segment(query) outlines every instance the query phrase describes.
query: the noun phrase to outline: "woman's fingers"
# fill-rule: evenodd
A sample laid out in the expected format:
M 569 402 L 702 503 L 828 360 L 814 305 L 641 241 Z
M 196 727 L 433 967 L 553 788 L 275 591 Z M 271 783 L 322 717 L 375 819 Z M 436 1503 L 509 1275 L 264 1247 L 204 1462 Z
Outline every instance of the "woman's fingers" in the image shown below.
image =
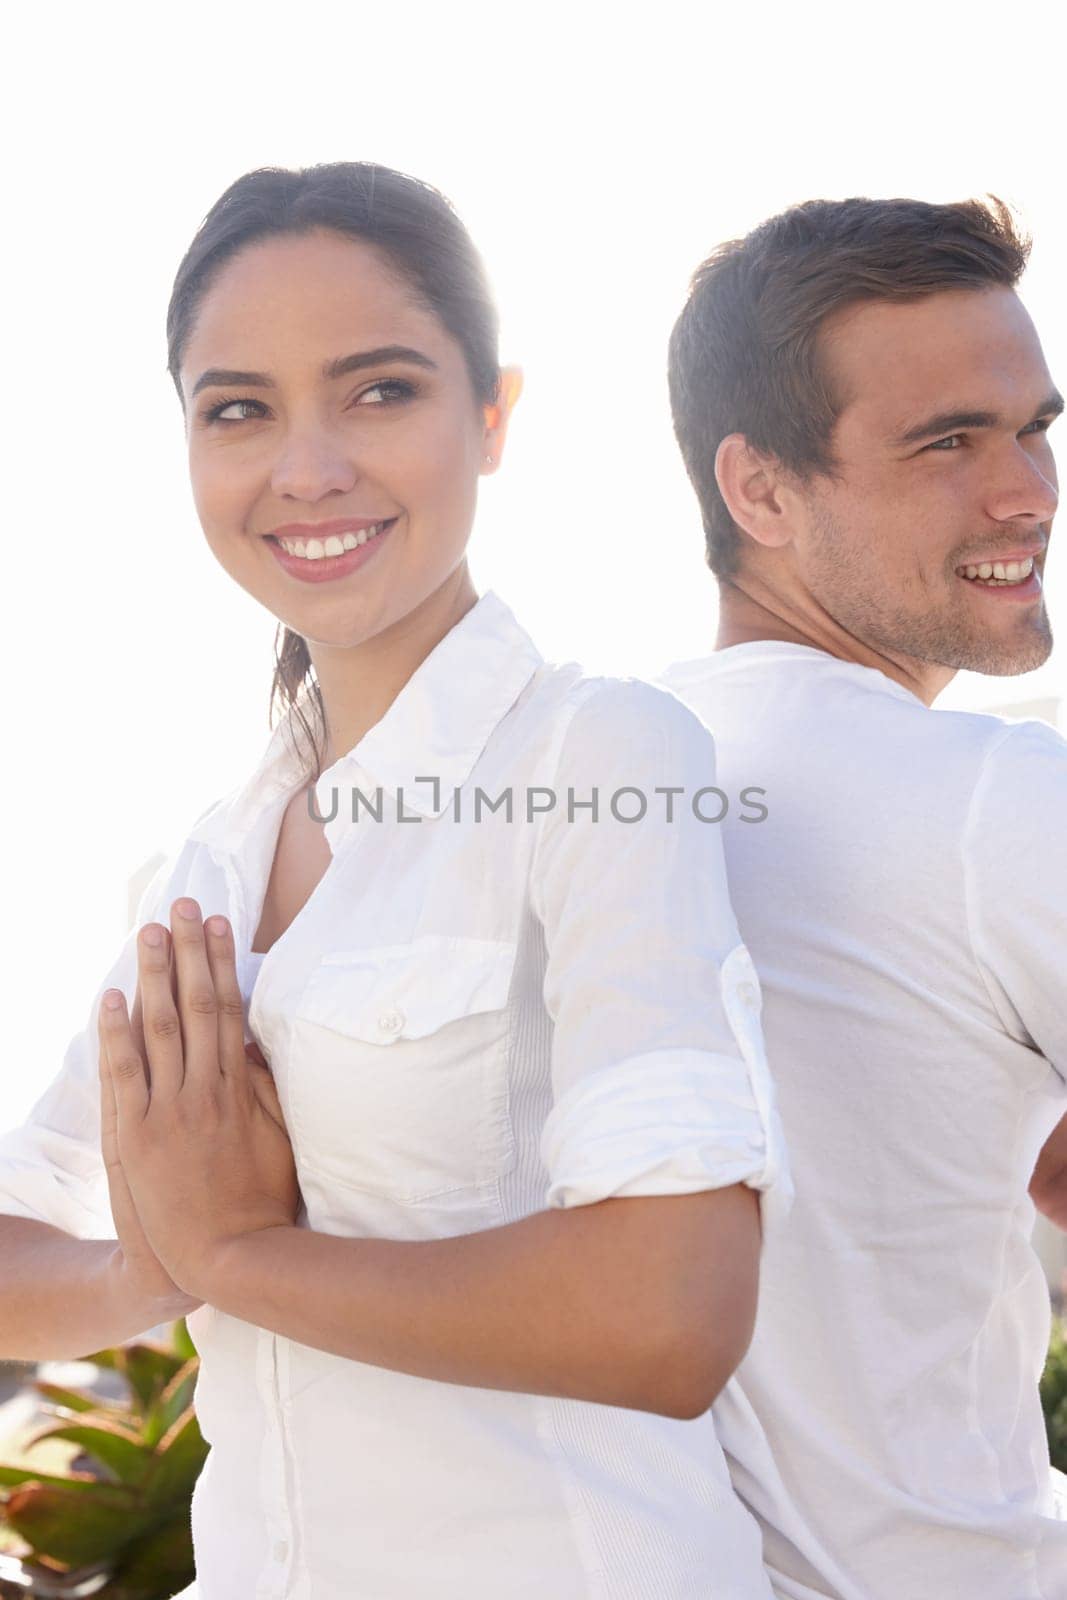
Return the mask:
M 131 1043 L 135 1049 L 143 1039 L 143 1058 L 147 1063 L 152 1096 L 161 1100 L 173 1100 L 181 1090 L 184 1074 L 184 1048 L 182 1023 L 173 993 L 169 935 L 159 923 L 147 923 L 139 932 L 137 943 L 138 969 L 138 993 L 135 997 L 135 1011 L 140 1001 L 137 1029 L 127 1020 Z
M 180 1021 L 184 1055 L 184 1083 L 191 1089 L 209 1088 L 220 1076 L 218 1015 L 219 1009 L 212 973 L 206 950 L 200 908 L 195 899 L 185 896 L 172 903 L 170 922 L 177 983 L 178 1001 L 177 1010 Z
M 104 1024 L 104 1008 L 102 1002 L 98 1012 L 99 1075 L 100 1088 L 101 1146 L 105 1165 L 110 1175 L 111 1169 L 119 1164 L 117 1133 L 117 1117 L 114 1089 L 110 1071 L 107 1034 Z
M 148 1054 L 144 1032 L 142 996 L 140 981 L 136 986 L 133 1005 L 130 1017 L 131 1027 L 135 1043 L 144 1061 L 148 1064 Z M 171 991 L 176 1006 L 172 944 L 169 929 L 162 928 L 164 943 L 167 950 Z M 149 1066 L 149 1085 L 151 1088 L 151 1075 Z
M 101 1070 L 109 1079 L 114 1098 L 115 1120 L 113 1131 L 114 1155 L 117 1160 L 119 1130 L 127 1117 L 131 1122 L 143 1120 L 148 1110 L 150 1094 L 143 1061 L 136 1048 L 127 1013 L 125 996 L 121 990 L 108 989 L 102 997 L 99 1014 L 102 1045 L 101 1054 Z
M 259 1104 L 288 1136 L 288 1131 L 272 1071 L 258 1044 L 253 1041 L 245 1045 L 245 1058 L 249 1073 L 249 1079 Z
M 207 956 L 217 1004 L 217 1031 L 219 1067 L 223 1074 L 239 1072 L 243 1067 L 245 1059 L 244 1028 L 244 1004 L 237 976 L 234 941 L 229 920 L 222 916 L 214 915 L 203 925 Z
M 252 1055 L 246 1055 L 250 1083 L 254 1094 L 260 1106 L 277 1126 L 288 1136 L 288 1131 L 273 1076 L 266 1064 L 260 1064 Z

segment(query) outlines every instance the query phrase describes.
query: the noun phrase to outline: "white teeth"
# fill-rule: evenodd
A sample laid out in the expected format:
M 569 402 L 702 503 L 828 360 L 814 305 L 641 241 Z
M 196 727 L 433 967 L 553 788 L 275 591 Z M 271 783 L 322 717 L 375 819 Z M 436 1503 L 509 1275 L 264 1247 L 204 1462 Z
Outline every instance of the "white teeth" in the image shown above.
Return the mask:
M 985 563 L 978 565 L 967 565 L 957 570 L 968 579 L 977 579 L 993 584 L 1016 584 L 1027 580 L 1034 570 L 1034 558 L 1026 558 L 1022 561 Z
M 376 523 L 356 532 L 348 531 L 343 536 L 331 535 L 324 541 L 280 538 L 278 541 L 287 553 L 304 559 L 315 560 L 338 556 L 362 545 L 382 531 L 383 523 Z

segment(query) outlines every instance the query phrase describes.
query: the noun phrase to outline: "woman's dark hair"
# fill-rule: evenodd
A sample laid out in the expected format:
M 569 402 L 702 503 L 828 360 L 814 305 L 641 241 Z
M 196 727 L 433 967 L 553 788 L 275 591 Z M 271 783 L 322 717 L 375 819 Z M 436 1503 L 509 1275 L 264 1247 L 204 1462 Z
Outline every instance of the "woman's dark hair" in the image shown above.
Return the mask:
M 701 509 L 709 567 L 722 579 L 737 571 L 739 534 L 715 481 L 715 459 L 720 442 L 731 433 L 741 433 L 755 449 L 771 455 L 803 481 L 838 469 L 830 442 L 843 403 L 824 373 L 818 336 L 825 318 L 856 302 L 875 299 L 910 300 L 954 288 L 1015 287 L 1027 263 L 1032 241 L 1017 231 L 1009 208 L 993 195 L 987 199 L 937 205 L 910 199 L 809 200 L 769 219 L 746 236 L 720 245 L 693 275 L 688 300 L 673 329 L 669 350 L 669 385 L 675 433 Z
M 222 267 L 245 247 L 265 239 L 326 229 L 375 246 L 462 348 L 475 397 L 488 404 L 495 398 L 499 385 L 498 319 L 482 260 L 448 200 L 431 185 L 376 163 L 337 162 L 296 169 L 263 167 L 244 174 L 226 189 L 204 218 L 177 270 L 167 314 L 168 367 L 184 409 L 179 370 L 203 299 Z M 267 719 L 273 724 L 275 709 L 293 708 L 308 738 L 317 778 L 325 752 L 296 702 L 306 681 L 319 733 L 325 734 L 325 714 L 305 639 L 280 623 Z

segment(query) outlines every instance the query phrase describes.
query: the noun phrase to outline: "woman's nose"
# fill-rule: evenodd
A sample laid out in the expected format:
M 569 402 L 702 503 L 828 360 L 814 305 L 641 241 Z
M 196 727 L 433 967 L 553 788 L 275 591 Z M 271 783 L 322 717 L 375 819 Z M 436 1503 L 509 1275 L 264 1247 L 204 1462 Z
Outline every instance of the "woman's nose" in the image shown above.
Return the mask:
M 290 434 L 274 465 L 271 477 L 271 488 L 275 494 L 312 502 L 334 490 L 347 491 L 357 482 L 359 474 L 357 464 L 325 433 L 306 433 Z

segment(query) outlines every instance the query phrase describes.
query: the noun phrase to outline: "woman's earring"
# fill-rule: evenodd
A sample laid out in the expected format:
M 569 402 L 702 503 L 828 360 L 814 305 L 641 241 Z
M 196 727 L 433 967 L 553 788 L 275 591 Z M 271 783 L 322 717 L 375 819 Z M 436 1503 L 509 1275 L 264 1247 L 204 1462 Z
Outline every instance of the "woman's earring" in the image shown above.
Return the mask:
M 485 459 L 486 463 L 490 465 L 494 465 L 494 460 L 491 454 L 486 454 Z

